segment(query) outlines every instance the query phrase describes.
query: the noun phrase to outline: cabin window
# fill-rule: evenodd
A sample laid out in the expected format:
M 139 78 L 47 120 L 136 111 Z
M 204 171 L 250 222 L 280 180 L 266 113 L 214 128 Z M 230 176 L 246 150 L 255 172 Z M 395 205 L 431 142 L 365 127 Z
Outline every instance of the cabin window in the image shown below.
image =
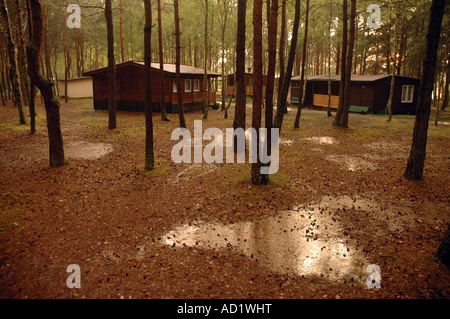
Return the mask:
M 186 79 L 185 82 L 185 92 L 191 92 L 192 88 L 191 90 L 191 81 L 190 79 Z
M 177 91 L 177 86 L 176 81 L 173 81 L 173 93 L 176 93 Z
M 193 87 L 194 92 L 196 92 L 200 91 L 200 84 L 199 80 L 194 80 Z
M 401 102 L 404 103 L 412 103 L 413 101 L 414 85 L 403 85 L 402 88 L 402 93 Z

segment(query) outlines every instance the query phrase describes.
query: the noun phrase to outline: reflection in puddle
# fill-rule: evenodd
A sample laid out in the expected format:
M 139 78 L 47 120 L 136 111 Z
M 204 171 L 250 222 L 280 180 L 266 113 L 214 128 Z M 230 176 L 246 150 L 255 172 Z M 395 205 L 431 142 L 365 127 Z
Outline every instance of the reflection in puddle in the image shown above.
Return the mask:
M 316 142 L 322 144 L 337 144 L 337 141 L 332 137 L 320 136 L 322 137 L 318 137 L 304 138 L 307 140 Z
M 333 280 L 345 279 L 360 281 L 364 275 L 364 260 L 342 235 L 342 231 L 337 223 L 330 217 L 328 212 L 321 209 L 319 205 L 295 208 L 291 211 L 284 212 L 280 215 L 253 222 L 242 222 L 226 225 L 218 223 L 199 222 L 180 226 L 162 236 L 161 242 L 172 247 L 195 247 L 207 249 L 220 250 L 226 249 L 243 254 L 282 274 L 305 275 L 314 275 Z
M 217 169 L 218 165 L 208 164 L 192 164 L 178 174 L 172 181 L 173 183 L 177 183 L 180 179 L 184 180 L 188 180 L 206 175 L 212 172 Z
M 377 166 L 373 163 L 358 157 L 353 157 L 345 155 L 330 155 L 326 157 L 326 158 L 331 161 L 341 164 L 346 170 L 351 171 L 371 170 L 375 170 Z
M 111 144 L 101 143 L 77 142 L 69 142 L 65 144 L 65 155 L 69 158 L 74 159 L 89 160 L 93 160 L 98 159 L 108 154 L 114 150 Z

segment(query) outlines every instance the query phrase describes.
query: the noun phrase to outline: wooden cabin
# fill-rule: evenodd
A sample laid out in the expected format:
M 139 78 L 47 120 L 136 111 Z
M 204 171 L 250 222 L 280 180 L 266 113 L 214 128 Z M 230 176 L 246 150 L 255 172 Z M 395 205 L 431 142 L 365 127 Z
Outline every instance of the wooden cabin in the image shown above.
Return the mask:
M 252 73 L 245 73 L 246 85 L 246 96 L 254 97 L 253 96 L 253 84 L 254 74 Z M 235 82 L 235 75 L 234 73 L 232 74 L 228 74 L 226 77 L 226 85 L 227 87 L 226 92 L 228 96 L 233 95 L 233 93 Z M 264 95 L 266 91 L 267 81 L 267 75 L 263 75 L 263 93 Z
M 93 98 L 93 86 L 91 77 L 82 77 L 80 78 L 67 79 L 67 84 L 68 98 Z M 65 88 L 65 80 L 58 80 L 58 87 L 61 97 L 66 97 Z
M 130 111 L 145 111 L 144 66 L 144 62 L 129 61 L 116 65 L 116 80 L 117 110 Z M 184 65 L 180 66 L 181 85 L 183 100 L 183 106 L 185 111 L 199 110 L 203 108 L 204 80 L 204 70 L 190 66 Z M 91 76 L 93 79 L 93 86 L 94 108 L 98 110 L 104 110 L 108 109 L 109 90 L 108 89 L 108 68 L 102 68 L 84 73 L 83 76 Z M 165 100 L 166 111 L 169 113 L 177 113 L 177 88 L 175 79 L 176 71 L 175 64 L 164 64 L 164 78 Z M 152 110 L 155 112 L 160 112 L 162 95 L 160 81 L 160 63 L 152 63 Z M 210 107 L 216 103 L 216 92 L 212 87 L 212 81 L 209 81 L 210 87 L 208 94 Z M 220 74 L 208 72 L 208 80 L 220 77 Z
M 384 114 L 389 97 L 392 76 L 380 75 L 351 75 L 351 110 L 374 114 Z M 393 114 L 415 114 L 418 97 L 418 92 L 420 79 L 403 76 L 396 76 L 392 109 Z M 306 86 L 304 96 L 304 106 L 323 107 L 328 107 L 328 75 L 308 76 L 306 79 Z M 338 105 L 339 97 L 340 76 L 336 75 L 331 75 L 331 108 L 337 109 Z M 298 99 L 300 90 L 300 77 L 293 77 L 291 83 L 291 102 L 298 103 Z

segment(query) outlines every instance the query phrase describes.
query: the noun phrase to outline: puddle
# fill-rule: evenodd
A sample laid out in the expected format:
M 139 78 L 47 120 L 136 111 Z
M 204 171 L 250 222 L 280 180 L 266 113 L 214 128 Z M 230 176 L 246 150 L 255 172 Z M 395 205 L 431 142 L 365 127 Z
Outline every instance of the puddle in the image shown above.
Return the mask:
M 390 156 L 399 157 L 404 157 L 404 154 L 407 154 L 409 149 L 410 145 L 405 144 L 401 144 L 397 142 L 395 142 L 389 141 L 391 142 L 383 141 L 377 141 L 379 142 L 366 143 L 368 144 L 363 144 L 363 147 L 365 147 L 369 149 L 381 152 L 387 152 L 391 153 Z
M 301 207 L 296 207 L 292 210 L 283 212 L 279 216 L 267 218 L 259 221 L 251 221 L 228 224 L 200 222 L 186 224 L 178 227 L 161 237 L 161 243 L 174 247 L 196 247 L 204 249 L 221 250 L 227 250 L 242 254 L 259 262 L 277 273 L 292 275 L 317 276 L 331 280 L 347 280 L 359 282 L 367 277 L 364 266 L 368 264 L 363 257 L 343 235 L 343 231 L 337 221 L 332 218 L 329 213 L 321 208 L 325 201 L 318 204 Z M 355 205 L 354 201 L 350 200 L 348 205 Z M 335 199 L 329 199 L 330 203 L 336 203 Z M 348 204 L 337 204 L 343 206 Z
M 322 144 L 328 144 L 326 145 L 336 144 L 338 143 L 335 138 L 331 137 L 323 136 L 319 137 L 315 137 L 307 138 L 304 139 L 307 140 Z
M 0 166 L 11 167 L 34 164 L 41 161 L 48 160 L 48 144 L 39 144 L 25 144 L 15 145 L 10 148 L 0 150 Z M 102 143 L 92 143 L 81 141 L 75 141 L 71 140 L 71 137 L 64 137 L 64 151 L 66 159 L 83 160 L 95 160 L 107 155 L 114 150 L 112 144 Z
M 173 183 L 177 183 L 180 179 L 183 180 L 188 180 L 206 175 L 212 172 L 218 168 L 218 166 L 217 165 L 209 164 L 193 164 L 188 167 L 179 173 L 172 181 Z
M 279 140 L 279 144 L 282 144 L 289 145 L 293 144 L 293 140 L 291 140 L 285 139 L 280 137 Z
M 98 159 L 108 154 L 114 150 L 111 144 L 101 143 L 76 142 L 69 142 L 64 145 L 64 151 L 67 158 L 73 159 L 92 160 Z
M 342 165 L 342 168 L 351 171 L 374 170 L 378 167 L 373 163 L 369 161 L 359 157 L 355 157 L 344 155 L 328 155 L 326 158 L 327 160 L 335 162 Z

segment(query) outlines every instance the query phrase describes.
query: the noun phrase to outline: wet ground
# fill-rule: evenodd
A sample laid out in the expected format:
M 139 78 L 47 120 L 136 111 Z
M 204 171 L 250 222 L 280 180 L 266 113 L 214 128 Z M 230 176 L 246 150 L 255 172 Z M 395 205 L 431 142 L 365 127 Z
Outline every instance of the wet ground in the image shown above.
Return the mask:
M 0 111 L 0 297 L 9 298 L 449 298 L 450 271 L 436 259 L 435 253 L 450 220 L 448 182 L 450 127 L 430 127 L 424 181 L 414 182 L 402 178 L 411 141 L 413 118 L 395 118 L 389 125 L 383 117 L 351 115 L 350 128 L 346 130 L 335 129 L 325 113 L 304 109 L 300 129 L 292 129 L 295 113 L 291 110 L 286 116 L 279 145 L 280 171 L 270 177 L 269 186 L 255 186 L 250 183 L 249 164 L 174 164 L 171 158 L 171 134 L 177 125 L 177 115 L 170 115 L 171 122 L 161 122 L 155 114 L 155 171 L 143 171 L 145 130 L 143 114 L 118 112 L 118 130 L 108 131 L 106 112 L 92 111 L 91 101 L 75 101 L 61 107 L 62 128 L 68 165 L 58 168 L 48 167 L 47 142 L 44 117 L 38 118 L 38 132 L 30 137 L 26 127 L 15 125 L 16 113 L 12 106 Z M 78 264 L 82 272 L 82 289 L 67 289 L 68 264 Z M 370 289 L 366 286 L 367 266 L 377 264 L 381 270 L 382 289 Z M 232 127 L 232 120 L 224 120 L 221 111 L 211 111 L 203 127 Z M 188 128 L 202 117 L 202 113 L 186 113 Z M 43 107 L 38 105 L 38 114 L 43 114 Z M 249 107 L 247 128 L 251 119 Z
M 199 221 L 190 221 L 161 236 L 160 243 L 173 247 L 192 247 L 200 249 L 208 249 L 240 253 L 262 264 L 277 273 L 284 274 L 306 276 L 311 275 L 334 281 L 351 282 L 362 284 L 365 280 L 368 263 L 363 253 L 357 250 L 349 239 L 343 235 L 343 230 L 339 223 L 331 217 L 331 210 L 350 208 L 358 204 L 360 210 L 366 210 L 374 205 L 366 205 L 366 201 L 356 200 L 346 203 L 346 199 L 328 198 L 318 204 L 312 204 L 301 207 L 295 207 L 290 211 L 282 212 L 277 216 L 254 221 L 241 222 L 229 224 L 211 223 Z

